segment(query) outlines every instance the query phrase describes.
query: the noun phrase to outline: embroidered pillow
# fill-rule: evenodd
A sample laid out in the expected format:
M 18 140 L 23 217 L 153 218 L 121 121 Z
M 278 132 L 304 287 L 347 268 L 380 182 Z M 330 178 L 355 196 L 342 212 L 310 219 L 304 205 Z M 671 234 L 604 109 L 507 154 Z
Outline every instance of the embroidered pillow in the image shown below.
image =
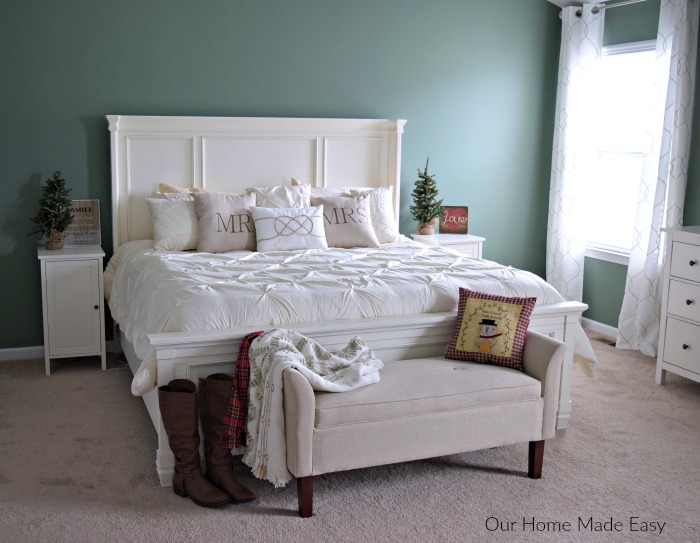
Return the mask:
M 522 371 L 522 361 L 525 338 L 531 314 L 535 306 L 536 297 L 509 297 L 473 291 L 460 287 L 457 319 L 452 339 L 447 349 L 446 358 L 460 360 L 494 364 L 509 367 Z
M 176 198 L 145 198 L 150 210 L 153 228 L 154 250 L 159 251 L 183 251 L 196 249 L 197 243 L 197 219 L 194 202 L 191 196 L 178 194 Z
M 372 225 L 369 199 L 364 197 L 355 198 L 336 196 L 338 197 L 311 197 L 312 206 L 323 206 L 324 225 L 326 238 L 329 247 L 349 248 L 358 247 L 377 247 L 379 244 Z
M 255 194 L 257 207 L 278 208 L 309 207 L 310 203 L 309 199 L 310 191 L 310 185 L 298 185 L 293 187 L 281 186 L 262 187 L 246 188 L 247 193 Z
M 251 211 L 257 234 L 257 250 L 262 252 L 266 251 L 308 249 L 327 249 L 327 245 L 323 221 L 323 207 L 288 208 L 275 208 L 253 207 Z
M 388 243 L 398 240 L 400 236 L 398 227 L 394 215 L 393 200 L 392 195 L 393 191 L 393 187 L 381 187 L 374 189 L 351 189 L 348 194 L 353 197 L 362 196 L 368 196 L 369 198 L 372 223 L 376 236 L 380 243 Z
M 251 194 L 245 195 L 210 193 L 197 193 L 193 195 L 198 222 L 197 233 L 197 250 L 203 252 L 217 253 L 240 250 L 249 250 L 254 251 L 256 247 L 256 235 L 254 222 L 251 215 L 250 209 L 255 203 L 255 195 Z

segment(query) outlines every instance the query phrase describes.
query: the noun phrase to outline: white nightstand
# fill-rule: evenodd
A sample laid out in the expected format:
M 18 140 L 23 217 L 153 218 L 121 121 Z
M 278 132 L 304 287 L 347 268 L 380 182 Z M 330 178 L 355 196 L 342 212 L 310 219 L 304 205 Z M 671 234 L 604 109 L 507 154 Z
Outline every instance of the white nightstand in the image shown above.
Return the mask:
M 444 246 L 462 253 L 466 256 L 479 259 L 482 259 L 482 246 L 485 238 L 469 234 L 440 234 L 428 235 L 412 234 L 412 238 L 416 241 L 429 245 L 438 246 Z
M 103 261 L 105 254 L 99 246 L 75 246 L 57 250 L 48 250 L 38 247 L 37 252 L 41 267 L 45 362 L 46 375 L 50 375 L 50 358 L 63 358 L 83 356 L 101 356 L 102 371 L 106 369 L 106 358 L 104 324 L 103 289 Z

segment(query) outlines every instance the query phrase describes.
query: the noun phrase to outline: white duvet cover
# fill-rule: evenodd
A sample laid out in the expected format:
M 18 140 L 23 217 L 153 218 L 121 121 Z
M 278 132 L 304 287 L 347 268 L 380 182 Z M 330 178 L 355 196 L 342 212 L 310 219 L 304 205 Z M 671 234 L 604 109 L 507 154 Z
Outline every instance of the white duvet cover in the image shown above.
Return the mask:
M 150 355 L 147 334 L 151 333 L 223 329 L 242 326 L 253 326 L 265 329 L 286 324 L 457 310 L 458 287 L 511 296 L 536 296 L 539 305 L 565 301 L 555 289 L 534 274 L 488 261 L 468 258 L 445 248 L 428 246 L 404 238 L 400 241 L 369 248 L 266 252 L 236 252 L 217 254 L 189 252 L 154 252 L 152 241 L 134 241 L 121 246 L 111 260 L 105 273 L 105 292 L 112 315 L 142 360 Z M 152 365 L 136 374 L 132 391 L 136 394 L 143 394 L 155 386 L 155 372 Z

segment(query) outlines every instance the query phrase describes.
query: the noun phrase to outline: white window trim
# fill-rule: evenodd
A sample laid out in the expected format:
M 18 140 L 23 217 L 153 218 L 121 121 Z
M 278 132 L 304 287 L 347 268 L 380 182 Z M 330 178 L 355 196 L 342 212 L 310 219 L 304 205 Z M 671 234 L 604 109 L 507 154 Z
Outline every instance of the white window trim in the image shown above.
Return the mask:
M 593 245 L 586 244 L 585 256 L 591 258 L 628 266 L 630 256 L 629 252 L 623 251 L 618 251 Z M 623 54 L 655 50 L 656 46 L 656 40 L 644 40 L 646 41 L 633 42 L 607 46 L 603 47 L 602 52 L 603 55 L 610 55 Z
M 626 266 L 628 266 L 630 257 L 629 253 L 596 247 L 591 245 L 587 245 L 585 251 L 585 257 L 606 261 Z

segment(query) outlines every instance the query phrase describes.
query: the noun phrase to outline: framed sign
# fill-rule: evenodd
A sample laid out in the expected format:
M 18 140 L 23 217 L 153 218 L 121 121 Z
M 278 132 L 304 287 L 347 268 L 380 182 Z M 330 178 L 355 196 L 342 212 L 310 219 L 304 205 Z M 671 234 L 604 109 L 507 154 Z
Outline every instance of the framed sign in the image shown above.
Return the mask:
M 458 234 L 468 234 L 468 206 L 444 206 L 444 211 L 440 219 L 439 233 Z
M 74 217 L 73 221 L 63 233 L 64 239 L 65 246 L 91 245 L 101 245 L 101 237 L 99 200 L 73 200 L 72 205 Z

